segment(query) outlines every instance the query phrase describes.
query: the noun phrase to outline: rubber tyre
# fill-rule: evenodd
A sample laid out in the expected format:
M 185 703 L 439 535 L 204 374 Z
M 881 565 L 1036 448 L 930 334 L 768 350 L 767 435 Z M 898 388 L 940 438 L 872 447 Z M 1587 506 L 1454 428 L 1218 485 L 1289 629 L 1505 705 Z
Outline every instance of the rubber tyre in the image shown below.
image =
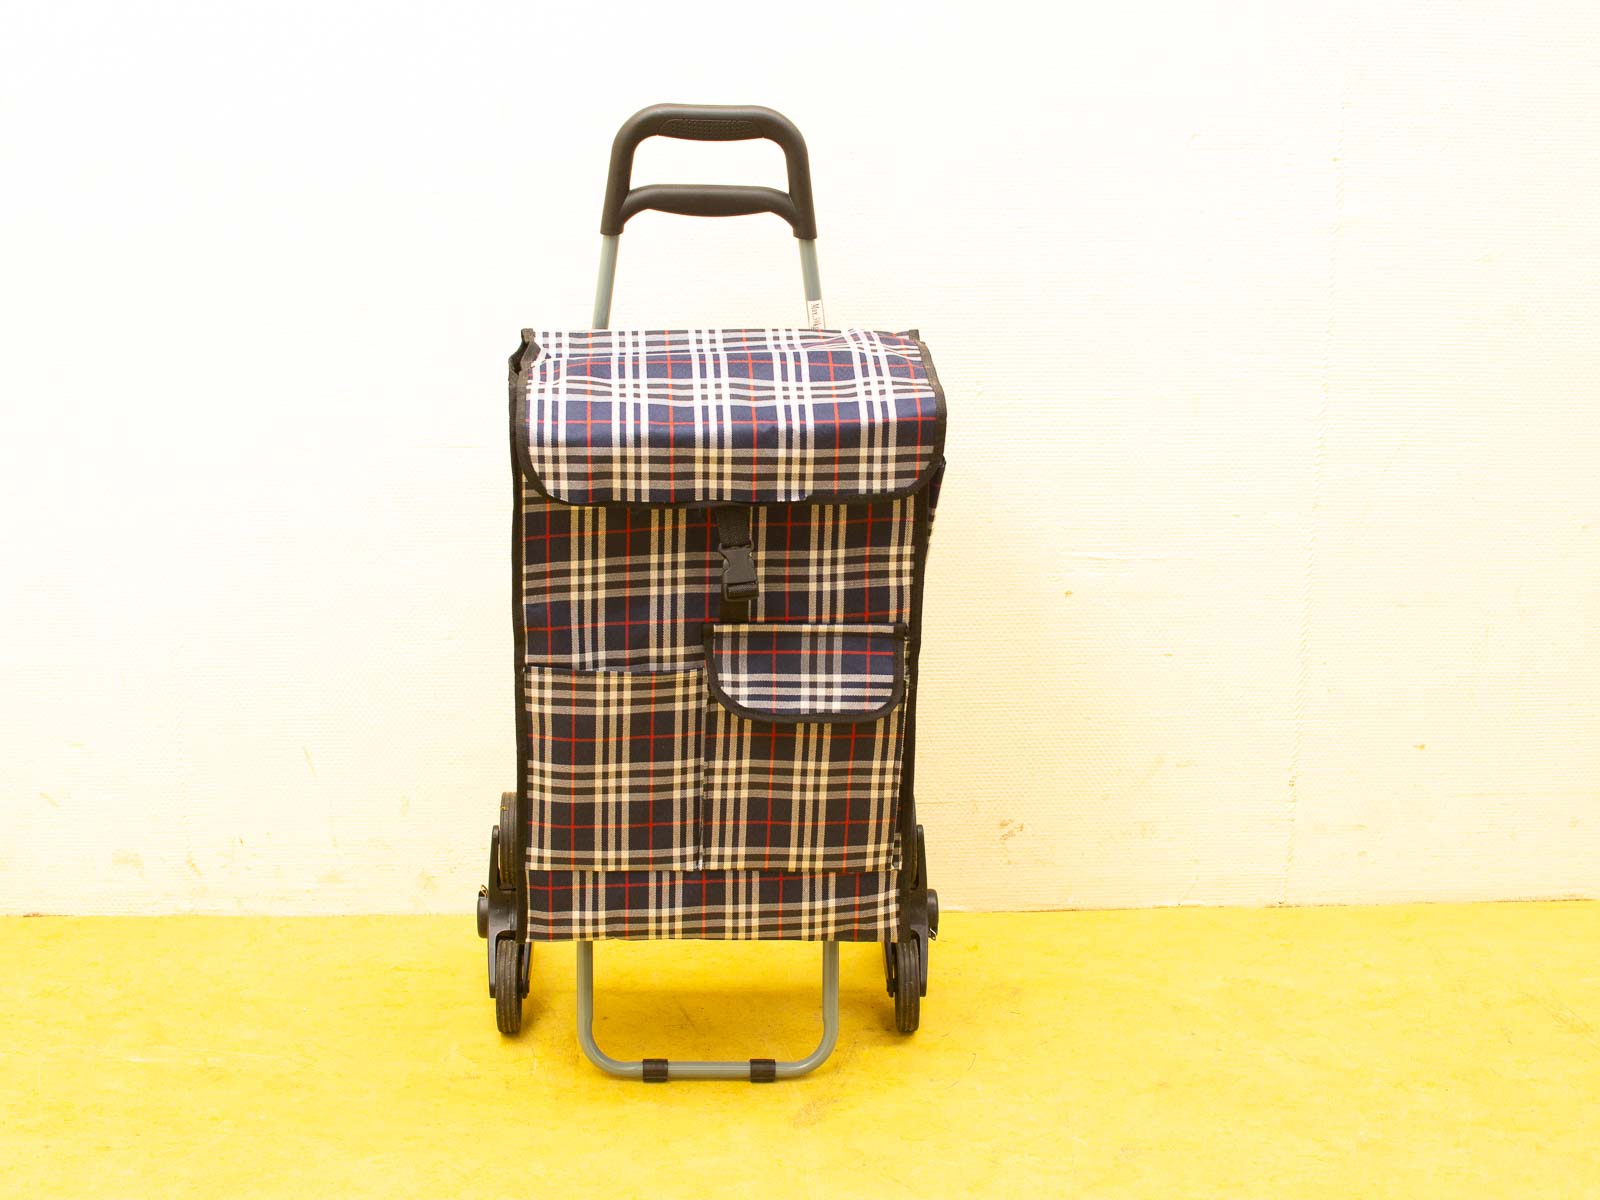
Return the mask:
M 518 826 L 516 814 L 517 792 L 507 792 L 502 794 L 500 809 L 499 832 L 499 859 L 497 866 L 501 888 L 511 890 L 517 872 L 516 849 Z
M 895 943 L 896 960 L 895 967 L 895 1012 L 896 1028 L 900 1033 L 907 1034 L 916 1032 L 920 1024 L 921 968 L 921 942 L 914 937 L 907 941 Z
M 894 997 L 896 992 L 896 951 L 894 942 L 886 940 L 881 944 L 886 991 L 890 997 Z
M 519 946 L 512 938 L 501 938 L 495 944 L 495 997 L 497 1026 L 501 1034 L 510 1037 L 520 1034 L 523 1002 L 519 965 Z

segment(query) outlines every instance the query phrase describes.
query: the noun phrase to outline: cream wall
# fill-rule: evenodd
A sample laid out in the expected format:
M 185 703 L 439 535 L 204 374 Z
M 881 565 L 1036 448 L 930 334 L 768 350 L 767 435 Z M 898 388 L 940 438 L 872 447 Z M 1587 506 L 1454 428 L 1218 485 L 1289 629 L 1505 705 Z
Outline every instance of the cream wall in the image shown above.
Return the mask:
M 586 320 L 607 145 L 621 117 L 658 99 L 767 102 L 795 117 L 811 141 L 831 321 L 924 331 L 951 399 L 950 466 L 931 565 L 919 784 L 945 904 L 975 908 L 1600 895 L 1600 415 L 1600 9 L 1572 3 L 1104 5 L 1049 20 L 1030 6 L 661 6 L 357 5 L 15 6 L 0 45 L 0 319 L 6 434 L 0 445 L 0 911 L 468 910 L 497 796 L 513 780 L 503 362 L 522 324 Z M 624 237 L 616 324 L 794 323 L 801 315 L 793 241 L 774 219 L 700 224 L 647 214 Z M 636 178 L 779 179 L 775 149 L 650 143 Z

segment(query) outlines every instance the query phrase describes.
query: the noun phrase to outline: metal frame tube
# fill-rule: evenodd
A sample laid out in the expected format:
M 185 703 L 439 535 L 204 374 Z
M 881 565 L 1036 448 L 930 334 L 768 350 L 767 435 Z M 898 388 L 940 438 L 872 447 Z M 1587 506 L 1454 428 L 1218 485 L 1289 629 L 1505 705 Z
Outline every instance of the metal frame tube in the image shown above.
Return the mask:
M 815 329 L 822 329 L 825 323 L 815 238 L 798 240 L 808 323 Z
M 600 1049 L 593 1034 L 594 1003 L 593 942 L 578 940 L 577 946 L 577 1030 L 579 1043 L 586 1057 L 604 1072 L 619 1078 L 644 1079 L 644 1063 L 617 1060 Z M 823 1034 L 817 1047 L 804 1058 L 774 1062 L 773 1073 L 776 1079 L 796 1078 L 812 1072 L 831 1055 L 838 1038 L 839 963 L 837 941 L 823 942 L 822 985 Z M 591 327 L 597 330 L 608 328 L 614 287 L 620 235 L 603 235 Z M 751 1079 L 752 1066 L 750 1060 L 690 1061 L 666 1061 L 667 1079 Z M 824 316 L 815 239 L 798 239 L 808 323 L 814 328 L 823 328 Z
M 645 1064 L 614 1059 L 600 1049 L 593 1034 L 594 1001 L 593 942 L 579 940 L 577 945 L 577 1025 L 578 1041 L 586 1057 L 603 1071 L 615 1077 L 643 1080 Z M 835 1046 L 838 1035 L 839 962 L 837 941 L 824 941 L 823 946 L 822 981 L 823 1034 L 817 1048 L 802 1059 L 775 1062 L 774 1074 L 777 1079 L 795 1078 L 810 1073 L 828 1058 Z M 751 1079 L 751 1060 L 692 1061 L 666 1060 L 667 1079 Z
M 609 324 L 618 253 L 619 235 L 603 235 L 591 328 L 598 330 L 606 329 Z
M 591 324 L 591 328 L 600 330 L 608 328 L 612 303 L 619 247 L 620 235 L 603 235 Z M 798 239 L 803 287 L 808 324 L 815 329 L 823 328 L 825 322 L 816 245 L 815 239 Z

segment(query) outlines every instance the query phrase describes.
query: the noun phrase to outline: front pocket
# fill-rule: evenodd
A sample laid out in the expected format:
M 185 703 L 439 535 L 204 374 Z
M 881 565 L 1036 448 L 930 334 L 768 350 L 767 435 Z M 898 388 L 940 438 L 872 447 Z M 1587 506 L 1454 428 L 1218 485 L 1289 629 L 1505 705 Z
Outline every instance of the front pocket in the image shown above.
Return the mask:
M 746 624 L 717 626 L 706 633 L 708 705 L 701 833 L 706 869 L 778 869 L 798 871 L 880 871 L 894 868 L 897 850 L 895 827 L 901 778 L 905 692 L 904 627 L 892 625 L 815 626 Z
M 578 671 L 530 665 L 524 669 L 529 733 L 527 784 L 532 806 L 531 868 L 550 870 L 690 869 L 698 865 L 697 819 L 703 766 L 702 741 L 705 683 L 702 669 L 668 672 Z

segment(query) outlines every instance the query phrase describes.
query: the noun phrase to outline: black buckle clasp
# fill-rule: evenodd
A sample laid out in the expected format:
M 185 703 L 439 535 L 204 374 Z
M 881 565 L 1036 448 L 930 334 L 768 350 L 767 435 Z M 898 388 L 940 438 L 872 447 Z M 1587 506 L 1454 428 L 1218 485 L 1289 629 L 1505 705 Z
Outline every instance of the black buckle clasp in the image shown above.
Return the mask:
M 758 595 L 759 585 L 753 554 L 751 509 L 745 506 L 725 505 L 715 509 L 719 551 L 724 561 L 722 580 L 723 620 L 745 620 L 744 610 L 738 607 L 754 599 Z M 737 606 L 730 611 L 729 605 Z
M 739 545 L 720 545 L 719 550 L 725 563 L 722 578 L 722 596 L 727 601 L 748 601 L 758 595 L 759 587 L 751 543 Z

